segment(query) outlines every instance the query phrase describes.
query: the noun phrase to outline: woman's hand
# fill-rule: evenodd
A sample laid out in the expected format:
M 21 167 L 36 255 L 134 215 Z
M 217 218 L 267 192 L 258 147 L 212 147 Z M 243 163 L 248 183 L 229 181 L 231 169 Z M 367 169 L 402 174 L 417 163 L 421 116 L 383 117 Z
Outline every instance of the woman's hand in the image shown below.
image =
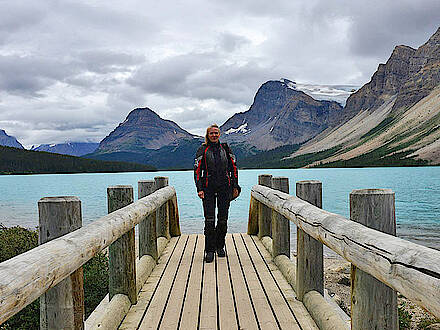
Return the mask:
M 239 194 L 238 189 L 237 188 L 233 188 L 233 198 L 235 199 Z
M 198 197 L 202 199 L 204 199 L 204 191 L 199 191 L 198 193 Z

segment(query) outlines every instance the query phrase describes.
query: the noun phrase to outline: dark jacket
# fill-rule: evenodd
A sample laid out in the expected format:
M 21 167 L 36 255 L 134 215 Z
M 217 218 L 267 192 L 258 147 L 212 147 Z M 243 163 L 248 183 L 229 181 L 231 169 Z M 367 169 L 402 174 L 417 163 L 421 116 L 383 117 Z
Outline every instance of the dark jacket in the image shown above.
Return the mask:
M 232 188 L 238 188 L 238 172 L 235 155 L 232 152 L 226 143 L 220 143 L 214 144 L 208 141 L 208 144 L 204 144 L 197 150 L 194 167 L 194 178 L 197 189 L 197 192 L 208 189 L 220 189 L 225 187 Z

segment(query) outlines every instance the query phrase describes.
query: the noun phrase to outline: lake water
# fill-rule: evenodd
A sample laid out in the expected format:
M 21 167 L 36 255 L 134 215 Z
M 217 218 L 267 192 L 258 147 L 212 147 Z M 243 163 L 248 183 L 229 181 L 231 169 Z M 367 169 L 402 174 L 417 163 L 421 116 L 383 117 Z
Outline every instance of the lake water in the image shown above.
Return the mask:
M 259 174 L 271 174 L 275 176 L 284 176 L 289 178 L 291 194 L 295 194 L 295 182 L 302 180 L 320 180 L 323 184 L 323 209 L 349 217 L 349 194 L 353 189 L 374 188 L 391 188 L 396 194 L 397 235 L 401 237 L 431 247 L 440 249 L 440 167 L 396 167 L 392 168 L 316 169 L 240 170 L 239 181 L 242 188 L 242 195 L 231 203 L 228 232 L 246 232 L 251 187 L 256 184 Z M 201 202 L 197 196 L 194 184 L 192 171 L 183 171 L 175 172 L 161 171 L 148 173 L 75 174 L 29 175 L 12 176 L 8 175 L 0 176 L 0 223 L 6 226 L 18 225 L 34 229 L 38 224 L 38 214 L 37 203 L 40 198 L 51 196 L 78 196 L 82 202 L 83 225 L 90 223 L 107 213 L 106 188 L 112 185 L 133 185 L 137 200 L 137 181 L 152 179 L 156 176 L 169 176 L 170 185 L 174 186 L 177 192 L 182 233 L 199 233 L 203 231 L 203 216 Z

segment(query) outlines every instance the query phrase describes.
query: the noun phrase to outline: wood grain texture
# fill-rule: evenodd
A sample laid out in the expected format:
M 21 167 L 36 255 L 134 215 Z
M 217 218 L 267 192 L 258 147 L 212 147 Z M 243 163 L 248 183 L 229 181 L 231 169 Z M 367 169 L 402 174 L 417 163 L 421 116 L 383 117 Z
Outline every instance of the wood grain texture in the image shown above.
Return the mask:
M 237 311 L 236 310 L 240 329 L 257 329 L 258 325 L 251 302 L 249 294 L 247 290 L 245 281 L 244 280 L 239 261 L 235 248 L 233 240 L 232 235 L 228 234 L 225 241 L 228 260 L 230 268 L 230 274 L 232 282 L 233 290 L 235 294 L 236 303 Z
M 409 299 L 432 312 L 435 316 L 440 317 L 440 263 L 440 252 L 381 232 L 375 231 L 355 222 L 349 220 L 339 215 L 322 210 L 298 198 L 256 184 L 252 189 L 251 195 L 262 203 L 267 205 L 283 215 L 312 237 L 320 241 L 360 269 L 368 273 L 399 292 Z
M 249 213 L 248 224 L 248 228 L 247 233 L 250 235 L 258 235 L 258 221 L 259 223 L 258 216 L 258 201 L 251 197 L 250 200 Z
M 109 294 L 110 300 L 117 294 L 123 294 L 129 297 L 132 304 L 135 304 L 137 300 L 136 279 L 136 267 L 135 244 L 135 230 L 133 228 L 124 234 L 109 246 Z M 132 186 L 113 186 L 107 188 L 108 208 L 108 212 L 110 213 L 122 208 L 133 203 L 134 196 Z
M 84 307 L 83 272 L 82 266 L 68 277 L 54 287 L 50 289 L 40 297 L 40 329 L 53 329 L 59 327 L 66 329 L 83 329 Z M 38 202 L 39 216 L 39 241 L 40 245 L 79 229 L 82 225 L 81 204 L 79 198 L 72 196 L 66 197 L 51 197 L 43 198 Z
M 0 264 L 0 316 L 0 323 L 6 320 L 39 297 L 50 288 L 69 276 L 97 253 L 108 246 L 139 223 L 145 216 L 150 214 L 174 195 L 176 190 L 172 187 L 166 187 L 138 201 L 101 218 L 75 231 L 55 239 L 27 252 L 10 259 Z
M 276 212 L 272 212 L 272 256 L 275 257 L 281 254 L 285 255 L 290 257 L 290 221 L 283 216 Z M 289 181 L 287 177 L 272 177 L 272 189 L 281 191 L 285 193 L 289 193 Z
M 140 222 L 138 226 L 139 232 L 139 259 L 145 255 L 150 255 L 156 262 L 158 259 L 157 243 L 156 224 L 156 211 L 152 214 L 146 216 L 144 220 Z M 138 199 L 145 197 L 153 193 L 156 189 L 154 180 L 142 180 L 138 182 Z
M 171 237 L 180 236 L 181 234 L 179 215 L 178 207 L 177 196 L 174 196 L 173 198 L 168 201 L 169 217 L 169 229 L 170 235 Z
M 323 257 L 323 244 L 312 237 L 301 229 L 297 228 L 297 247 L 296 278 L 297 282 L 296 287 L 297 298 L 302 301 L 305 294 L 310 291 L 316 291 L 324 295 L 324 280 Z M 322 183 L 315 180 L 310 180 L 308 181 L 301 181 L 296 183 L 296 193 L 299 198 L 319 208 L 322 208 Z
M 272 227 L 272 212 L 270 208 L 263 204 L 258 203 L 258 236 L 260 239 L 265 236 L 269 236 L 272 237 L 271 233 Z M 264 174 L 258 176 L 258 184 L 264 186 L 271 188 L 272 183 L 272 175 Z
M 397 306 L 397 292 L 375 278 L 359 269 L 355 266 L 351 266 L 351 321 L 353 329 L 361 329 L 366 328 L 375 329 L 399 329 L 398 313 Z M 361 190 L 355 190 L 350 193 L 350 218 L 354 221 L 376 230 L 395 236 L 396 232 L 395 203 L 395 197 L 393 192 L 389 189 L 365 189 Z
M 170 238 L 169 219 L 169 204 L 165 203 L 159 207 L 156 212 L 156 231 L 158 237 L 165 237 L 168 239 Z M 154 177 L 155 182 L 156 190 L 158 190 L 168 186 L 168 177 Z

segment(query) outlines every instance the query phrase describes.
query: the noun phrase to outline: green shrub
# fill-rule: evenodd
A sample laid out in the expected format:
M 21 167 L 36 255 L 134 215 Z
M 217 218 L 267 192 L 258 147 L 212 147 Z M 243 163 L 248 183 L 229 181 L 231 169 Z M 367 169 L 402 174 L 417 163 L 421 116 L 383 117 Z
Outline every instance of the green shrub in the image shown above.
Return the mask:
M 85 315 L 86 319 L 108 292 L 108 258 L 104 253 L 100 252 L 83 266 L 84 274 Z M 38 246 L 38 232 L 17 226 L 8 228 L 0 224 L 0 263 L 37 246 Z M 39 330 L 39 312 L 40 306 L 39 299 L 37 299 L 0 326 L 0 329 L 5 330 L 14 329 L 21 330 Z
M 399 329 L 409 329 L 411 325 L 412 316 L 405 308 L 405 303 L 401 304 L 403 305 L 398 306 L 399 325 Z

